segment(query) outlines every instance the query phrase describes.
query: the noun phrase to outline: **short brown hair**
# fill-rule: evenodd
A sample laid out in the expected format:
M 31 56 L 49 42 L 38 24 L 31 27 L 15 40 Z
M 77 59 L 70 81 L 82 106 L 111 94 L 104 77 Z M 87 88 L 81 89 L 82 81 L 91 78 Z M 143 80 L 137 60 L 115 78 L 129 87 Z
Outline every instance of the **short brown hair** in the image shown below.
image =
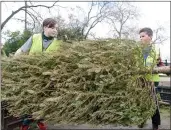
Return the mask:
M 44 20 L 43 23 L 43 27 L 49 27 L 50 28 L 55 27 L 55 26 L 57 23 L 58 22 L 54 19 L 52 18 L 48 18 Z
M 145 33 L 149 36 L 153 36 L 153 32 L 151 28 L 145 27 L 146 28 L 142 28 L 139 32 L 139 34 L 143 32 L 147 32 Z

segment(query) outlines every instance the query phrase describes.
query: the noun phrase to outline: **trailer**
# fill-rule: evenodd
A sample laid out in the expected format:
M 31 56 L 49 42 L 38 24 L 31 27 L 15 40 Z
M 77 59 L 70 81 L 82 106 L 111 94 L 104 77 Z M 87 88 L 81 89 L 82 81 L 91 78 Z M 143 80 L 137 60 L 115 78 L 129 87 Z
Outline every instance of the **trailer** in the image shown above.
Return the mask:
M 22 118 L 20 117 L 15 117 L 9 114 L 8 110 L 7 109 L 8 105 L 7 102 L 3 101 L 1 101 L 1 130 L 15 130 L 13 129 L 18 127 L 19 129 L 19 127 L 22 123 Z
M 1 101 L 1 130 L 14 130 L 15 128 L 19 128 L 19 127 L 22 123 L 23 119 L 26 117 L 30 117 L 30 115 L 24 115 L 21 117 L 17 117 L 11 116 L 7 110 L 8 105 L 7 102 L 3 101 Z M 161 82 L 160 82 L 158 87 L 158 91 L 160 94 L 161 99 L 162 101 L 170 104 L 171 102 L 171 92 L 170 77 L 169 77 L 163 76 L 165 77 L 161 77 Z
M 160 94 L 161 100 L 164 102 L 171 103 L 171 88 L 170 77 L 166 76 L 161 76 L 161 78 L 160 76 L 161 80 L 157 89 Z

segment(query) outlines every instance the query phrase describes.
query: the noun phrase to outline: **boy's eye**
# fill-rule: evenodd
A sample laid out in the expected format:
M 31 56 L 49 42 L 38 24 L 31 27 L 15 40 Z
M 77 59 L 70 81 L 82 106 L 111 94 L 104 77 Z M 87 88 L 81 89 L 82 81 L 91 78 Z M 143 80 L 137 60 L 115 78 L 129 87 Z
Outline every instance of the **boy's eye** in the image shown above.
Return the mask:
M 57 28 L 55 27 L 50 28 L 52 29 L 56 29 L 57 31 Z

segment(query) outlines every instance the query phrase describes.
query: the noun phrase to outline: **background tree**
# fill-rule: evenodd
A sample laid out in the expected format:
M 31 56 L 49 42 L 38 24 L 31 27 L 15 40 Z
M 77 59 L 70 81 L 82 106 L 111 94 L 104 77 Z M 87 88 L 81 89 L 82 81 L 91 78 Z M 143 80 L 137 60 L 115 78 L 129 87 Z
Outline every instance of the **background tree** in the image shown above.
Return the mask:
M 157 44 L 161 44 L 165 42 L 164 41 L 168 40 L 169 37 L 165 35 L 166 28 L 165 30 L 164 26 L 160 25 L 157 25 L 159 26 L 155 29 L 153 29 L 153 42 Z
M 37 23 L 35 22 L 40 22 L 41 18 L 42 19 L 40 15 L 40 14 L 37 13 L 34 9 L 34 8 L 41 7 L 49 9 L 49 10 L 54 7 L 57 6 L 59 7 L 60 6 L 55 4 L 59 1 L 53 2 L 51 6 L 47 6 L 46 4 L 35 4 L 34 2 L 34 4 L 30 1 L 28 2 L 26 3 L 28 4 L 25 4 L 17 9 L 12 11 L 12 13 L 2 22 L 1 27 L 1 31 L 4 27 L 9 21 L 10 20 L 18 13 L 22 11 L 26 12 L 28 15 L 32 20 L 32 22 L 30 22 L 24 19 L 17 18 L 15 18 L 24 22 L 29 22 L 27 23 L 32 24 L 33 22 L 33 26 Z
M 90 3 L 89 3 L 87 11 L 86 11 L 80 7 L 78 6 L 72 11 L 73 12 L 69 14 L 70 23 L 69 24 L 70 27 L 80 31 L 81 28 L 81 34 L 83 39 L 87 39 L 87 38 L 91 31 L 97 24 L 101 22 L 107 17 L 108 11 L 108 7 L 110 4 L 110 2 L 92 2 Z M 80 13 L 80 18 L 79 16 Z
M 3 47 L 4 50 L 7 56 L 9 56 L 10 53 L 15 53 L 17 50 L 19 48 L 27 41 L 32 34 L 32 32 L 27 30 L 21 33 L 20 31 L 12 32 L 8 31 L 7 34 L 8 38 Z
M 129 33 L 130 33 L 130 29 L 134 29 L 131 27 L 133 27 L 131 23 L 131 22 L 136 20 L 140 16 L 139 12 L 136 7 L 131 4 L 130 2 L 125 2 L 126 1 L 122 2 L 112 2 L 113 6 L 111 4 L 110 9 L 109 13 L 108 11 L 107 21 L 113 29 L 112 30 L 114 34 L 114 37 L 121 39 L 124 36 L 128 37 Z

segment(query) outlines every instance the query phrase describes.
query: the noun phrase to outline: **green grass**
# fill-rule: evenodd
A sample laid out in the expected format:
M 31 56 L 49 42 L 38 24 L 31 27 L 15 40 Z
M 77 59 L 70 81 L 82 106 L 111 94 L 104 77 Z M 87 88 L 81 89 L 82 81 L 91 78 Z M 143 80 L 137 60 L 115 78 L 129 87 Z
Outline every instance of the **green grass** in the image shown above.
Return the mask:
M 160 113 L 162 117 L 170 117 L 171 113 L 170 115 L 170 110 L 171 106 L 167 106 L 161 105 L 160 108 Z

